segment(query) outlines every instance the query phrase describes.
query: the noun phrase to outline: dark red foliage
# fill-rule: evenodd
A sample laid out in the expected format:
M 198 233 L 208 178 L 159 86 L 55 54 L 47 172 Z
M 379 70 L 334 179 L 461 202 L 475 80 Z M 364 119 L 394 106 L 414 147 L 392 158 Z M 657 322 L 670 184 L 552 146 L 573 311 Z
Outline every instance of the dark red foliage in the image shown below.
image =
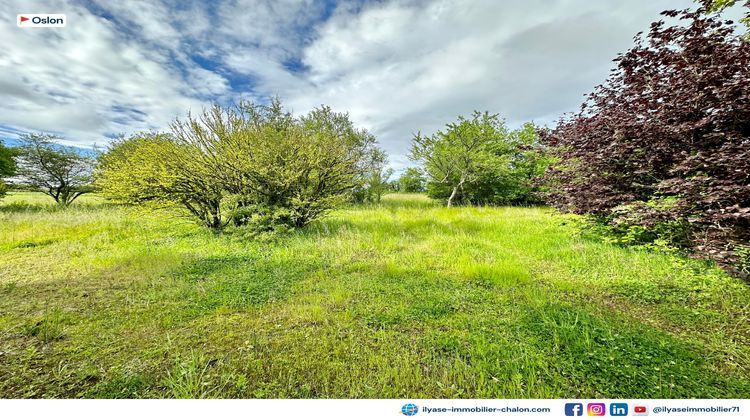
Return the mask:
M 560 161 L 546 176 L 552 187 L 548 200 L 557 207 L 570 211 L 607 217 L 615 207 L 625 204 L 637 204 L 664 197 L 676 197 L 676 204 L 644 213 L 644 225 L 669 219 L 689 221 L 691 233 L 688 246 L 699 255 L 711 257 L 721 263 L 730 263 L 737 257 L 731 250 L 750 243 L 750 44 L 736 35 L 732 23 L 707 14 L 705 6 L 697 10 L 666 11 L 661 14 L 681 21 L 670 27 L 663 20 L 653 23 L 646 39 L 636 36 L 634 48 L 616 58 L 617 67 L 605 84 L 596 88 L 578 114 L 560 121 L 555 129 L 541 134 L 544 141 L 555 149 Z

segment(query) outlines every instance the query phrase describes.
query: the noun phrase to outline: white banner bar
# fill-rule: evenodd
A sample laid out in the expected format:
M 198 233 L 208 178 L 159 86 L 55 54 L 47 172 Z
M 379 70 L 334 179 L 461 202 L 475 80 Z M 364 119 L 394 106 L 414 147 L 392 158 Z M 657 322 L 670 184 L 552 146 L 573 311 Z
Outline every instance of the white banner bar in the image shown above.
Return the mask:
M 336 420 L 430 418 L 443 419 L 535 418 L 558 419 L 608 417 L 646 416 L 656 418 L 733 419 L 750 418 L 750 400 L 510 400 L 435 400 L 405 399 L 401 400 L 0 400 L 0 419 L 102 420 L 163 419 L 167 418 L 194 419 L 317 419 Z

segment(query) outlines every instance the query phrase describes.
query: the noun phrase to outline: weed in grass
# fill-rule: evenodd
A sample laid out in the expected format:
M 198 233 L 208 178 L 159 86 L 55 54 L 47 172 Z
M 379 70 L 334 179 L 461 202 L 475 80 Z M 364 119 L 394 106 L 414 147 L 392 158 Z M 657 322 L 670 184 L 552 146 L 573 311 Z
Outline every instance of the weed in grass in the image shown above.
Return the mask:
M 49 343 L 56 340 L 59 340 L 65 337 L 65 327 L 70 321 L 68 316 L 63 312 L 59 310 L 54 310 L 37 320 L 33 320 L 29 323 L 23 326 L 23 334 L 30 337 L 35 337 L 43 343 Z

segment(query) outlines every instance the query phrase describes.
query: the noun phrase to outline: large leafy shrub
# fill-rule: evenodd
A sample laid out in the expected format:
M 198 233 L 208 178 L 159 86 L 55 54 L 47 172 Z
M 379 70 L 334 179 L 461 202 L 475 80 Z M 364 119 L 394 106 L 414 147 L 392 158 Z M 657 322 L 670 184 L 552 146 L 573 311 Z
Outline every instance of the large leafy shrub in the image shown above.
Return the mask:
M 544 141 L 553 147 L 559 161 L 546 176 L 551 188 L 548 198 L 557 207 L 578 213 L 595 215 L 614 225 L 636 225 L 653 235 L 671 225 L 688 231 L 660 235 L 680 237 L 679 243 L 698 254 L 711 257 L 722 263 L 737 262 L 739 255 L 735 250 L 750 243 L 750 45 L 737 36 L 731 22 L 722 21 L 703 7 L 693 11 L 668 11 L 661 13 L 668 18 L 678 18 L 682 22 L 669 26 L 663 21 L 653 23 L 646 39 L 637 36 L 634 48 L 616 58 L 617 67 L 605 84 L 596 88 L 578 114 L 561 121 L 555 129 L 544 133 Z M 627 223 L 623 222 L 623 210 L 628 212 Z
M 374 138 L 367 131 L 355 129 L 346 114 L 335 113 L 325 106 L 298 118 L 283 109 L 276 99 L 268 107 L 244 102 L 233 108 L 214 107 L 198 116 L 174 121 L 171 134 L 146 134 L 115 142 L 101 158 L 97 173 L 97 182 L 105 195 L 117 200 L 133 203 L 153 203 L 184 207 L 203 224 L 214 229 L 220 229 L 227 225 L 254 225 L 261 229 L 272 230 L 279 226 L 302 227 L 346 200 L 361 180 L 367 159 L 375 145 Z
M 207 151 L 195 145 L 178 141 L 173 135 L 160 133 L 141 133 L 128 138 L 123 138 L 113 142 L 105 153 L 100 155 L 95 175 L 97 185 L 103 195 L 115 201 L 130 204 L 147 204 L 159 206 L 177 206 L 185 209 L 204 225 L 218 230 L 226 224 L 227 216 L 222 208 L 222 201 L 224 194 L 222 183 L 218 173 L 218 167 Z

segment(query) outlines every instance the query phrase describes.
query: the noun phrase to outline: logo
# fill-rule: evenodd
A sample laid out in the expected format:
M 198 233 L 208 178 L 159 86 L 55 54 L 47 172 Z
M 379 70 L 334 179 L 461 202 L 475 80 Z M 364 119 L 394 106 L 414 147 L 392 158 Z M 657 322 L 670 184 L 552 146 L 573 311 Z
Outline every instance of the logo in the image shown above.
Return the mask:
M 17 17 L 17 26 L 25 28 L 38 27 L 66 27 L 66 14 L 19 14 Z
M 565 415 L 568 416 L 582 416 L 583 414 L 583 404 L 581 403 L 566 403 L 565 406 Z
M 628 412 L 628 407 L 627 403 L 611 403 L 610 406 L 610 416 L 627 416 Z
M 606 413 L 606 405 L 603 403 L 589 403 L 588 405 L 587 403 L 587 408 L 588 416 L 604 416 Z
M 403 405 L 401 409 L 401 413 L 406 416 L 413 416 L 417 414 L 419 410 L 417 405 L 416 405 L 412 403 L 408 403 Z
M 634 405 L 633 408 L 633 416 L 645 416 L 649 415 L 648 406 L 644 405 Z

